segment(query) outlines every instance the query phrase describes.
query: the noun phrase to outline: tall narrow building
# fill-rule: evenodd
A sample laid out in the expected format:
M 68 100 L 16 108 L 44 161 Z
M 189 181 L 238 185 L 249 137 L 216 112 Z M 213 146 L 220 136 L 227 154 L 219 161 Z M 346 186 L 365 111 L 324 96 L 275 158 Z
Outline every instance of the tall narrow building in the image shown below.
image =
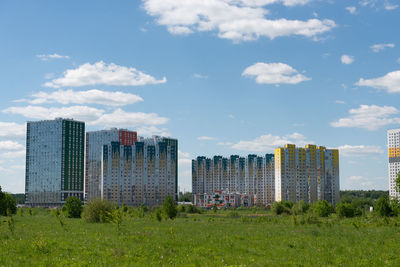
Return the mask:
M 137 132 L 123 129 L 112 128 L 114 129 L 86 132 L 86 147 L 85 180 L 85 196 L 86 202 L 97 198 L 101 198 L 101 173 L 102 151 L 103 145 L 109 144 L 112 142 L 118 142 L 123 145 L 133 145 L 137 140 Z
M 26 204 L 32 206 L 61 206 L 69 196 L 75 196 L 83 200 L 84 196 L 84 153 L 85 123 L 69 119 L 58 118 L 54 120 L 50 120 L 31 122 L 27 122 L 26 157 L 26 169 L 25 190 Z
M 400 172 L 400 129 L 391 129 L 393 130 L 388 130 L 387 134 L 388 152 L 388 156 L 389 162 L 388 166 L 389 176 L 389 192 L 390 196 L 396 198 L 400 199 L 400 192 L 396 192 L 396 179 L 398 175 Z
M 149 206 L 161 205 L 167 196 L 172 196 L 175 200 L 177 196 L 178 175 L 177 171 L 178 165 L 178 144 L 176 139 L 160 137 L 156 136 L 152 138 L 142 139 L 136 142 L 132 145 L 123 145 L 119 142 L 111 142 L 110 144 L 104 145 L 102 151 L 101 198 L 111 201 L 118 205 L 124 204 L 138 206 L 142 204 Z
M 288 144 L 281 148 L 275 149 L 275 201 L 288 201 L 297 202 L 301 200 L 312 203 L 318 200 L 326 200 L 335 206 L 339 201 L 339 153 L 337 149 L 327 149 L 321 146 L 308 145 L 304 148 L 297 148 L 292 144 Z

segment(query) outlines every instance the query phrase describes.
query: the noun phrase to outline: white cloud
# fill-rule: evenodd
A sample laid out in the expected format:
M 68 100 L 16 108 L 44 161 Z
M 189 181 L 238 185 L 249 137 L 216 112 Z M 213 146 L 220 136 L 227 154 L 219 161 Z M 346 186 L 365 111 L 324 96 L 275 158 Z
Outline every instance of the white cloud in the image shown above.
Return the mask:
M 178 150 L 178 162 L 180 166 L 185 165 L 191 165 L 192 160 L 191 157 L 190 153 L 187 153 L 180 150 Z
M 282 63 L 264 63 L 260 62 L 255 64 L 248 67 L 243 71 L 242 76 L 246 76 L 255 77 L 257 84 L 274 84 L 276 85 L 281 84 L 296 84 L 305 81 L 311 80 L 311 79 L 301 74 L 296 70 L 290 66 L 286 64 Z
M 86 106 L 74 106 L 57 108 L 55 107 L 48 108 L 39 106 L 27 106 L 23 107 L 10 107 L 2 111 L 5 113 L 18 114 L 23 116 L 27 118 L 40 119 L 52 119 L 60 117 L 67 118 L 73 118 L 79 120 L 88 121 L 92 121 L 97 119 L 104 114 L 104 110 L 90 107 Z
M 141 97 L 134 94 L 126 93 L 118 91 L 114 92 L 103 91 L 101 90 L 94 89 L 90 90 L 84 91 L 62 90 L 59 90 L 51 93 L 43 92 L 36 93 L 32 95 L 33 99 L 31 100 L 25 100 L 25 102 L 29 102 L 31 104 L 56 103 L 67 104 L 97 104 L 109 106 L 122 106 L 139 102 L 144 100 Z
M 25 137 L 26 133 L 26 125 L 24 124 L 19 124 L 12 122 L 0 122 L 0 137 L 17 138 Z
M 392 10 L 397 9 L 399 5 L 394 5 L 387 2 L 385 2 L 384 7 L 386 10 Z
M 8 140 L 6 141 L 0 141 L 0 149 L 1 151 L 8 150 L 20 150 L 24 148 L 24 146 L 17 142 Z
M 166 79 L 164 76 L 162 80 L 157 80 L 153 77 L 138 70 L 132 67 L 119 66 L 113 63 L 107 64 L 102 61 L 93 64 L 87 63 L 84 64 L 75 69 L 71 69 L 67 70 L 63 73 L 63 77 L 45 83 L 44 86 L 56 88 L 69 86 L 73 87 L 82 86 L 89 86 L 101 84 L 119 86 L 138 86 L 140 85 L 166 83 Z
M 43 61 L 47 61 L 51 59 L 70 59 L 70 57 L 68 56 L 60 55 L 55 53 L 53 54 L 43 54 L 37 55 L 38 58 Z
M 386 90 L 389 93 L 400 93 L 400 70 L 395 71 L 391 72 L 388 73 L 384 76 L 373 79 L 366 79 L 360 78 L 360 79 L 355 85 L 359 86 L 363 86 L 372 87 L 378 89 Z
M 386 49 L 387 48 L 394 48 L 395 46 L 395 44 L 393 43 L 388 43 L 384 44 L 376 44 L 369 47 L 371 48 L 373 52 L 377 53 Z
M 216 140 L 216 138 L 207 136 L 201 136 L 196 138 L 199 140 L 207 141 Z
M 25 148 L 20 150 L 16 151 L 11 151 L 3 153 L 0 154 L 0 158 L 4 158 L 8 159 L 15 158 L 25 158 L 26 152 Z
M 279 136 L 274 136 L 270 134 L 264 135 L 256 138 L 256 139 L 249 141 L 240 141 L 237 143 L 232 145 L 232 148 L 239 150 L 258 152 L 273 151 L 275 148 L 284 146 L 286 144 L 295 144 L 299 146 L 303 146 L 307 144 L 313 143 L 313 141 L 308 141 L 304 135 L 297 133 L 286 135 L 281 137 Z
M 234 144 L 231 142 L 218 142 L 217 145 L 226 146 L 231 146 Z
M 397 108 L 390 106 L 363 105 L 362 105 L 356 109 L 349 109 L 349 116 L 345 118 L 340 118 L 338 121 L 330 123 L 332 127 L 338 127 L 361 128 L 366 129 L 371 131 L 376 130 L 383 126 L 395 124 L 400 124 L 400 117 L 392 117 L 400 112 Z
M 345 104 L 345 101 L 340 100 L 336 100 L 335 103 L 340 104 Z
M 143 0 L 143 6 L 149 15 L 157 18 L 156 22 L 160 25 L 166 26 L 168 31 L 173 34 L 180 34 L 187 35 L 195 32 L 218 31 L 218 37 L 231 40 L 235 42 L 254 40 L 265 36 L 271 39 L 282 36 L 299 35 L 309 37 L 315 37 L 318 35 L 329 31 L 336 26 L 334 21 L 326 19 L 322 20 L 316 19 L 310 19 L 306 21 L 296 20 L 288 20 L 283 18 L 275 20 L 266 19 L 265 17 L 268 13 L 264 6 L 276 3 L 281 3 L 286 6 L 305 5 L 309 0 L 210 0 L 206 1 L 200 0 Z
M 341 58 L 341 62 L 344 64 L 352 64 L 354 61 L 354 56 L 346 55 L 342 55 Z
M 344 145 L 339 147 L 338 148 L 340 152 L 340 156 L 347 157 L 359 157 L 371 155 L 379 155 L 384 153 L 384 151 L 381 147 L 377 146 L 370 146 L 362 145 L 354 146 L 348 145 Z
M 197 74 L 197 73 L 192 76 L 199 79 L 207 79 L 208 77 L 208 76 L 200 74 Z
M 139 127 L 138 130 L 142 135 L 157 135 L 168 136 L 169 134 L 166 129 L 159 129 L 154 126 L 168 123 L 168 118 L 162 117 L 155 113 L 131 112 L 127 112 L 119 108 L 109 113 L 105 113 L 105 110 L 84 106 L 74 106 L 57 108 L 55 107 L 47 108 L 39 106 L 27 106 L 25 107 L 10 107 L 2 111 L 5 113 L 18 114 L 27 118 L 40 119 L 52 119 L 60 117 L 85 121 L 87 125 L 96 125 L 106 127 Z
M 104 114 L 100 115 L 98 119 L 93 121 L 88 122 L 89 125 L 100 125 L 108 127 L 132 127 L 153 125 L 157 125 L 164 124 L 168 122 L 168 118 L 162 117 L 155 113 L 131 112 L 126 112 L 121 109 L 115 109 L 112 113 Z
M 350 14 L 356 14 L 357 10 L 355 6 L 349 6 L 345 8 L 348 12 L 349 11 Z

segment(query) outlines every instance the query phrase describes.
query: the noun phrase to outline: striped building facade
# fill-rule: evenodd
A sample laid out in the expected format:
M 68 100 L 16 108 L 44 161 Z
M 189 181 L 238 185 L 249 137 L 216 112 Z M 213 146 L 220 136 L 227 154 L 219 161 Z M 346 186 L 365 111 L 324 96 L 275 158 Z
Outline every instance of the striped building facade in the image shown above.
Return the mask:
M 178 143 L 176 139 L 160 137 L 154 137 L 140 140 L 131 145 L 124 145 L 119 142 L 113 142 L 103 146 L 102 152 L 101 183 L 101 198 L 108 200 L 118 205 L 129 205 L 138 206 L 142 204 L 149 206 L 156 206 L 162 204 L 166 196 L 171 196 L 175 199 L 177 198 L 178 178 Z
M 233 193 L 245 194 L 254 199 L 254 203 L 258 205 L 266 205 L 272 203 L 274 199 L 274 155 L 268 154 L 264 157 L 259 157 L 255 155 L 248 155 L 246 158 L 233 155 L 228 158 L 217 156 L 212 157 L 214 158 L 198 157 L 192 161 L 192 191 L 193 195 L 205 194 L 210 195 L 217 191 L 221 191 Z
M 308 145 L 304 148 L 298 148 L 292 144 L 288 144 L 284 147 L 275 149 L 275 201 L 288 201 L 297 202 L 301 200 L 312 203 L 318 200 L 326 200 L 334 205 L 339 204 L 339 151 L 336 149 L 326 149 L 325 147 L 313 145 Z
M 400 198 L 400 193 L 396 191 L 396 181 L 397 177 L 400 172 L 400 129 L 391 129 L 393 130 L 388 130 L 387 134 L 388 152 L 388 157 L 389 187 L 389 195 L 394 198 Z

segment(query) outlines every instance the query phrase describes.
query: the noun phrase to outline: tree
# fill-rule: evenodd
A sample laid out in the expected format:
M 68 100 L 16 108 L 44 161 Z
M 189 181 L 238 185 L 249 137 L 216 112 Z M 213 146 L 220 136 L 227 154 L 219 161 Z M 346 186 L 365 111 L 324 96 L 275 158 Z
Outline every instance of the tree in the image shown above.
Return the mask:
M 375 208 L 375 212 L 382 217 L 386 217 L 391 215 L 392 211 L 391 207 L 390 206 L 389 199 L 386 197 L 381 197 L 376 201 Z
M 171 196 L 167 196 L 163 204 L 162 208 L 164 215 L 168 218 L 172 219 L 176 217 L 177 215 L 177 207 L 175 202 Z
M 309 210 L 310 206 L 311 205 L 307 203 L 303 200 L 300 200 L 300 201 L 293 205 L 292 209 L 292 213 L 296 215 L 302 214 L 307 212 Z
M 108 214 L 112 212 L 114 209 L 113 205 L 109 202 L 104 200 L 98 199 L 94 199 L 85 205 L 82 218 L 83 217 L 87 222 L 96 223 L 101 223 L 108 222 L 109 216 Z
M 319 216 L 320 217 L 327 217 L 332 213 L 334 212 L 334 209 L 332 205 L 325 200 L 321 200 L 323 201 L 318 201 L 313 204 L 312 208 L 315 214 Z
M 16 202 L 14 198 L 10 194 L 3 192 L 2 193 L 1 186 L 0 187 L 0 215 L 5 216 L 11 216 L 11 215 L 16 213 L 17 211 Z
M 279 214 L 285 213 L 290 214 L 291 212 L 290 210 L 293 205 L 293 203 L 289 202 L 282 201 L 280 202 L 274 202 L 271 207 L 271 210 L 277 215 L 281 215 Z
M 338 216 L 342 218 L 347 217 L 347 218 L 354 217 L 355 215 L 355 209 L 353 205 L 348 203 L 339 203 L 336 208 L 336 212 L 338 215 Z
M 83 208 L 82 202 L 79 198 L 75 197 L 69 197 L 66 199 L 66 203 L 64 205 L 66 213 L 69 218 L 80 218 Z
M 399 172 L 395 181 L 395 188 L 398 193 L 400 193 L 400 172 Z

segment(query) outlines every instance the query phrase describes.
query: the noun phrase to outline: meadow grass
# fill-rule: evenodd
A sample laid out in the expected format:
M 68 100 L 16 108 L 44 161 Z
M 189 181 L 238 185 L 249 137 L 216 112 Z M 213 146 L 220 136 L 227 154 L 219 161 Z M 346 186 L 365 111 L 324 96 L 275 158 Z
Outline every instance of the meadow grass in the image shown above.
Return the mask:
M 163 265 L 186 266 L 323 266 L 331 265 L 354 266 L 395 266 L 400 264 L 400 221 L 396 218 L 384 219 L 371 216 L 349 219 L 340 219 L 335 217 L 317 218 L 309 215 L 293 216 L 276 216 L 264 211 L 253 210 L 208 212 L 204 214 L 182 214 L 177 219 L 159 222 L 149 213 L 143 219 L 125 213 L 119 233 L 115 224 L 109 223 L 98 224 L 88 223 L 81 219 L 64 219 L 64 227 L 48 210 L 36 209 L 30 217 L 27 212 L 14 216 L 14 234 L 10 230 L 6 217 L 0 217 L 0 266 L 57 266 L 61 265 L 76 266 L 102 265 L 113 266 L 158 266 Z

